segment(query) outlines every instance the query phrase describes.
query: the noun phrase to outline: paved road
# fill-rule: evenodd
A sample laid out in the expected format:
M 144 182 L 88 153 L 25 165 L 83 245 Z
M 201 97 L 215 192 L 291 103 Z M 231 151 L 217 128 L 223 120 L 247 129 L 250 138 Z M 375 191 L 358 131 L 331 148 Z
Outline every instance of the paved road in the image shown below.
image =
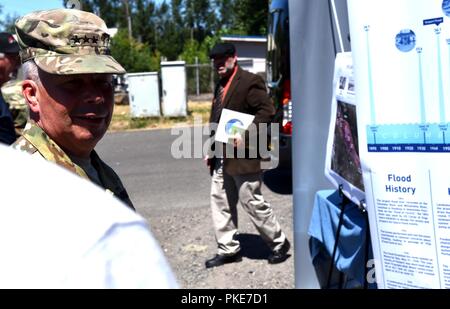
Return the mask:
M 106 135 L 96 148 L 101 157 L 120 175 L 136 207 L 145 214 L 154 210 L 172 208 L 189 208 L 204 207 L 209 205 L 210 180 L 207 169 L 202 159 L 174 159 L 171 153 L 171 147 L 177 136 L 172 136 L 170 130 L 153 130 L 149 131 L 142 131 L 119 133 L 110 133 Z M 290 187 L 290 179 L 284 174 L 269 172 L 265 178 L 266 184 L 275 192 L 287 192 L 286 188 Z M 291 195 L 285 195 L 283 200 L 290 202 Z M 272 195 L 272 192 L 264 188 L 268 195 Z M 277 194 L 277 199 L 284 196 Z
M 208 270 L 204 269 L 204 261 L 216 254 L 216 248 L 209 207 L 210 177 L 202 159 L 174 159 L 171 154 L 172 143 L 178 137 L 170 135 L 170 129 L 120 133 L 108 133 L 96 148 L 100 155 L 121 177 L 138 212 L 149 220 L 154 234 L 160 243 L 182 287 L 189 288 L 294 288 L 293 258 L 279 265 L 268 265 L 266 259 L 270 253 L 241 207 L 239 211 L 239 229 L 244 261 Z M 286 175 L 270 172 L 265 179 L 267 186 L 262 187 L 264 196 L 271 203 L 283 229 L 290 240 L 292 240 L 292 196 L 284 193 L 289 192 L 290 180 Z
M 171 145 L 177 137 L 170 134 L 170 130 L 154 130 L 150 131 L 144 131 L 120 133 L 108 133 L 96 148 L 102 158 L 115 169 L 123 181 L 137 209 L 144 215 L 159 208 L 165 209 L 170 208 L 202 207 L 208 205 L 209 180 L 208 172 L 201 159 L 174 159 L 171 154 Z

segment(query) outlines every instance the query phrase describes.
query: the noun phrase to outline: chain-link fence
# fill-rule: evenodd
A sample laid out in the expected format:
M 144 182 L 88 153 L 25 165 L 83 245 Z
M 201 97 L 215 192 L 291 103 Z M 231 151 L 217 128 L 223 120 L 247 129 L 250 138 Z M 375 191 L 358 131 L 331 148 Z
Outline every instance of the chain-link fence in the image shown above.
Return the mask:
M 199 96 L 207 94 L 212 94 L 214 90 L 215 81 L 213 68 L 211 63 L 202 64 L 196 63 L 198 64 L 190 64 L 186 65 L 187 85 L 188 96 Z
M 209 101 L 212 99 L 214 88 L 218 78 L 213 69 L 212 63 L 186 64 L 187 93 L 190 99 L 197 101 Z M 115 94 L 116 104 L 129 104 L 128 99 L 128 81 L 126 76 L 115 76 Z

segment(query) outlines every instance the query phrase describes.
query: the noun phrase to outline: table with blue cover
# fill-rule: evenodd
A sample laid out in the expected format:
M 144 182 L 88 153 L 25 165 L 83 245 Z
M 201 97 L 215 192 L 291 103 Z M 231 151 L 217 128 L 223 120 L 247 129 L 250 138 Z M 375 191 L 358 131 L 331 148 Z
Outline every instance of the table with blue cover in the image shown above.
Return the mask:
M 334 267 L 346 276 L 346 287 L 363 287 L 365 282 L 366 274 L 366 259 L 372 259 L 372 251 L 367 231 L 368 227 L 366 216 L 357 205 L 348 200 L 344 201 L 346 203 L 345 207 L 334 259 Z M 331 259 L 335 246 L 343 199 L 338 191 L 332 190 L 323 190 L 316 193 L 313 211 L 308 232 L 310 236 L 310 251 L 312 259 L 320 284 L 322 288 L 331 288 L 329 279 L 330 273 Z M 369 244 L 368 250 L 366 253 L 366 244 Z M 372 284 L 369 288 L 375 288 Z

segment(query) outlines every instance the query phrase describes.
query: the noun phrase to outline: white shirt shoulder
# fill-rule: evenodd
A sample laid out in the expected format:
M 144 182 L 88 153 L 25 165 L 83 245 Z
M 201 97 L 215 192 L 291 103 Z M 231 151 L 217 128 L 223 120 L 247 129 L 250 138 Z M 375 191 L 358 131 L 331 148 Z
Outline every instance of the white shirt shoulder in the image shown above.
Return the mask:
M 131 210 L 114 197 L 87 181 L 53 164 L 33 158 L 15 150 L 0 146 L 0 187 L 2 193 L 0 197 L 0 246 L 2 250 L 0 257 L 0 288 L 177 288 L 178 284 L 158 244 L 152 235 L 145 219 Z

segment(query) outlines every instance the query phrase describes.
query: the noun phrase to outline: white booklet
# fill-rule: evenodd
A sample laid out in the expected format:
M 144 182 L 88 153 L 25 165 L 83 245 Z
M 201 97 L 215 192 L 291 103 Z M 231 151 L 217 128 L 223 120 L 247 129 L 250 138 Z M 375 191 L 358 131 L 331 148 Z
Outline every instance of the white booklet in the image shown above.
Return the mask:
M 242 137 L 244 132 L 250 125 L 253 121 L 255 117 L 254 115 L 238 112 L 223 108 L 215 137 L 215 140 L 224 143 L 232 143 L 237 134 L 241 134 Z

